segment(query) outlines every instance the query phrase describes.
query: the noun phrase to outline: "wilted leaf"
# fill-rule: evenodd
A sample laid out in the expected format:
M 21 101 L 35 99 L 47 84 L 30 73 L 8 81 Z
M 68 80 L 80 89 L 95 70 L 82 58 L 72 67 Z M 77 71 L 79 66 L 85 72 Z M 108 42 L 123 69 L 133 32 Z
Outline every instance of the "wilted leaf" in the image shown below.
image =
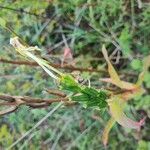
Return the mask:
M 104 146 L 106 146 L 108 142 L 109 133 L 111 129 L 115 123 L 116 122 L 114 118 L 111 117 L 109 121 L 107 123 L 103 132 L 102 139 Z
M 129 128 L 140 130 L 141 126 L 145 124 L 144 123 L 145 118 L 142 119 L 138 122 L 136 122 L 130 119 L 125 115 L 123 111 L 124 107 L 124 101 L 122 101 L 119 97 L 115 96 L 117 97 L 113 97 L 109 102 L 109 106 L 110 110 L 112 116 L 115 120 L 116 121 L 121 125 L 124 127 Z

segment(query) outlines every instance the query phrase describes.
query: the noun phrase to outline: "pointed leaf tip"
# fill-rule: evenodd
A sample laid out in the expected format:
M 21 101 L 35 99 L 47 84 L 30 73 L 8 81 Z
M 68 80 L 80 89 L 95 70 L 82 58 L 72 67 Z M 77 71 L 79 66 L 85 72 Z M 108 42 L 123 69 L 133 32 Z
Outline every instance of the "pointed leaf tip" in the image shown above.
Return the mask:
M 117 73 L 110 61 L 108 55 L 107 51 L 104 45 L 103 44 L 102 51 L 102 52 L 106 61 L 108 65 L 108 71 L 110 76 L 113 83 L 114 84 L 119 87 L 122 88 L 123 86 L 118 74 Z
M 102 141 L 104 146 L 106 147 L 106 146 L 108 142 L 109 133 L 111 129 L 115 123 L 116 121 L 115 122 L 114 118 L 110 118 L 110 119 L 107 123 L 103 132 L 102 137 Z
M 102 48 L 102 52 L 106 61 L 108 62 L 106 63 L 110 63 L 107 51 L 105 47 L 105 45 L 103 45 Z

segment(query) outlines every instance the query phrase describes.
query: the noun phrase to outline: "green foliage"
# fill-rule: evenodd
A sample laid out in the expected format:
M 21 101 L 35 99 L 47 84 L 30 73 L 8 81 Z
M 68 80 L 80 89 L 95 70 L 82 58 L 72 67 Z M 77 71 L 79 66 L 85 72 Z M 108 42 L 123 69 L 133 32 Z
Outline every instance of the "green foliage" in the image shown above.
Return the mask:
M 10 132 L 7 126 L 8 125 L 2 125 L 0 129 L 0 143 L 6 144 L 7 145 L 11 145 L 13 141 L 13 137 Z
M 134 12 L 131 17 L 131 9 L 130 1 L 118 0 L 89 0 L 89 4 L 84 0 L 51 0 L 51 4 L 47 2 L 50 0 L 43 1 L 37 0 L 1 0 L 0 5 L 18 9 L 22 9 L 28 12 L 51 17 L 47 19 L 24 13 L 1 8 L 0 17 L 5 20 L 0 19 L 0 43 L 1 47 L 0 52 L 0 57 L 9 59 L 18 60 L 19 58 L 8 44 L 10 38 L 14 35 L 4 29 L 5 25 L 9 26 L 15 32 L 25 41 L 31 45 L 37 45 L 43 48 L 41 55 L 51 59 L 52 54 L 62 55 L 62 50 L 64 45 L 57 46 L 62 40 L 62 32 L 68 40 L 76 60 L 79 67 L 94 67 L 101 68 L 104 61 L 101 57 L 100 49 L 102 44 L 106 44 L 110 55 L 114 50 L 114 41 L 119 44 L 123 53 L 127 55 L 140 56 L 145 57 L 149 52 L 150 46 L 149 42 L 150 28 L 149 30 L 150 18 L 150 6 L 144 0 L 142 9 L 138 8 L 137 0 L 133 0 L 134 4 L 132 8 Z M 41 126 L 25 139 L 19 143 L 15 149 L 42 149 L 40 148 L 50 149 L 53 143 L 57 142 L 56 148 L 54 148 L 59 150 L 66 149 L 72 144 L 71 149 L 87 150 L 96 149 L 103 149 L 101 142 L 101 132 L 105 125 L 103 119 L 107 120 L 107 114 L 103 113 L 104 119 L 101 112 L 91 109 L 84 109 L 79 106 L 71 108 L 62 108 L 59 110 Z M 58 86 L 52 80 L 45 75 L 41 69 L 37 68 L 33 68 L 26 66 L 14 66 L 0 63 L 0 92 L 15 95 L 27 95 L 35 97 L 50 98 L 51 96 L 44 91 L 43 87 L 48 88 L 55 88 Z M 11 127 L 4 127 L 1 122 L 0 132 L 2 136 L 0 143 L 0 149 L 6 149 L 13 140 L 13 143 L 32 127 L 48 113 L 54 106 L 53 105 L 48 108 L 31 110 L 29 107 L 23 107 L 13 114 L 1 117 L 1 121 L 5 120 Z M 83 86 L 79 87 L 72 77 L 63 77 L 61 83 L 61 89 L 80 94 L 78 95 L 72 95 L 72 99 L 87 105 L 91 106 L 100 105 L 100 107 L 105 106 L 105 94 L 101 91 Z M 116 147 L 121 150 L 132 149 L 130 150 L 140 149 L 144 150 L 148 148 L 149 142 L 142 140 L 137 143 L 137 140 L 132 137 L 136 134 L 131 135 L 131 132 L 116 127 L 110 135 L 110 143 L 107 149 L 116 149 Z M 136 110 L 142 109 L 149 115 L 150 105 L 149 98 L 150 76 L 148 72 L 145 77 L 143 86 L 146 88 L 146 95 L 135 98 L 137 100 L 130 102 L 135 104 Z M 129 72 L 129 61 L 125 59 L 121 59 L 118 64 L 120 73 L 128 81 L 135 81 L 135 77 L 124 75 L 122 71 Z M 99 89 L 104 85 L 98 80 L 103 76 L 99 73 L 88 73 L 91 80 L 91 86 Z M 136 59 L 132 62 L 131 67 L 137 71 L 142 69 L 140 61 Z M 58 141 L 58 136 L 67 120 L 73 118 L 73 120 L 62 133 Z M 149 127 L 147 122 L 142 130 L 148 139 L 150 133 L 145 131 Z M 95 124 L 91 127 L 94 121 L 93 116 L 95 114 L 99 117 Z M 52 47 L 53 50 L 50 55 L 47 54 Z M 91 93 L 95 94 L 91 99 Z M 62 31 L 59 30 L 62 25 Z M 134 20 L 135 26 L 132 23 Z M 85 135 L 83 130 L 86 130 Z M 12 133 L 10 129 L 14 131 Z
M 94 107 L 92 106 L 99 108 L 99 109 L 104 108 L 108 105 L 107 104 L 106 100 L 108 97 L 106 93 L 106 92 L 99 90 L 101 91 L 98 91 L 93 88 L 92 88 L 87 87 L 83 88 L 80 95 L 76 95 L 71 97 L 72 100 L 75 101 L 82 103 L 85 107 Z
M 81 92 L 81 87 L 80 86 L 71 75 L 63 75 L 60 81 L 60 88 L 63 90 L 65 90 L 75 93 Z
M 129 29 L 129 27 L 130 26 L 126 25 L 125 26 L 121 32 L 119 39 L 119 43 L 122 49 L 123 49 L 123 53 L 127 56 L 129 56 L 127 55 L 131 53 L 131 46 L 132 40 L 131 42 L 132 37 L 131 32 Z
M 99 90 L 99 91 L 93 88 L 89 87 L 82 86 L 78 83 L 76 82 L 72 76 L 68 75 L 63 75 L 63 76 L 60 81 L 60 83 L 61 89 L 66 90 L 70 92 L 72 92 L 73 96 L 69 97 L 72 99 L 70 100 L 76 101 L 83 104 L 86 107 L 92 107 L 94 106 L 100 109 L 103 108 L 104 108 L 108 105 L 107 104 L 106 100 L 108 97 L 105 91 Z
M 147 142 L 142 140 L 140 141 L 139 141 L 137 150 L 149 150 L 150 148 L 150 142 Z

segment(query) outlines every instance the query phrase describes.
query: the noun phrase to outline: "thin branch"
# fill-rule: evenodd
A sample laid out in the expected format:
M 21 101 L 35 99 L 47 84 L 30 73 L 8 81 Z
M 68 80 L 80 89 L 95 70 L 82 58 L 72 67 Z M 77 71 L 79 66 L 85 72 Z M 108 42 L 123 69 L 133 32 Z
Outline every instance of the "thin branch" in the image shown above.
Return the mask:
M 0 100 L 9 101 L 7 102 L 12 102 L 12 103 L 18 99 L 20 99 L 20 100 L 25 102 L 26 103 L 44 103 L 42 102 L 49 103 L 58 102 L 62 101 L 66 101 L 69 99 L 65 97 L 66 98 L 62 97 L 64 98 L 55 98 L 47 99 L 35 98 L 27 96 L 13 96 L 6 94 L 0 94 Z
M 60 64 L 58 64 L 50 63 L 50 65 L 56 68 L 65 69 L 73 71 L 79 71 L 84 72 L 82 71 L 89 72 L 97 72 L 106 73 L 108 72 L 102 69 L 87 68 L 84 68 L 71 66 L 66 65 L 68 66 L 63 66 Z M 21 60 L 17 61 L 11 60 L 0 58 L 0 62 L 5 63 L 7 63 L 17 65 L 21 65 L 36 66 L 40 66 L 35 62 L 33 62 L 29 61 L 31 62 L 27 61 L 19 61 Z
M 65 96 L 67 95 L 62 92 L 58 90 L 50 89 L 48 89 L 44 90 L 50 94 L 56 95 L 60 97 L 67 97 Z
M 13 96 L 6 94 L 0 94 L 0 101 L 3 101 L 1 102 L 0 103 L 0 107 L 1 105 L 4 109 L 4 106 L 8 107 L 8 109 L 2 110 L 0 112 L 0 116 L 3 115 L 14 112 L 17 110 L 20 105 L 24 105 L 34 108 L 43 108 L 48 106 L 52 104 L 53 103 L 59 102 L 63 102 L 66 106 L 70 105 L 75 104 L 74 102 L 70 102 L 68 98 L 69 97 L 67 97 L 63 95 L 61 97 L 57 98 L 46 99 L 36 98 L 25 96 Z M 56 96 L 58 93 L 57 91 Z
M 58 90 L 47 90 L 49 93 L 60 97 L 55 98 L 45 99 L 39 98 L 35 98 L 27 96 L 13 96 L 6 94 L 0 94 L 0 107 L 1 105 L 4 109 L 4 106 L 8 107 L 8 109 L 1 110 L 0 112 L 0 116 L 3 115 L 10 113 L 11 113 L 17 110 L 20 105 L 24 105 L 28 106 L 32 108 L 43 108 L 49 106 L 53 103 L 59 102 L 63 102 L 65 106 L 71 106 L 77 103 L 69 100 L 65 93 L 63 93 Z M 121 90 L 117 91 L 113 91 L 113 94 L 117 95 L 120 94 L 128 92 L 132 92 L 129 90 Z M 110 93 L 109 97 L 111 95 Z
M 0 116 L 12 113 L 18 109 L 18 107 L 14 106 L 10 107 L 8 109 L 2 110 L 0 112 Z
M 68 101 L 68 98 L 58 98 L 44 99 L 35 98 L 27 97 L 23 97 L 21 100 L 25 101 L 27 104 L 34 103 L 43 103 L 44 102 L 50 104 L 56 102 L 64 101 Z
M 72 66 L 65 65 L 63 66 L 60 64 L 48 63 L 55 68 L 64 69 L 74 71 L 86 72 L 90 72 L 93 73 L 91 72 L 103 73 L 107 73 L 107 71 L 103 69 L 86 68 L 84 68 Z M 11 60 L 0 58 L 0 62 L 5 63 L 7 63 L 15 65 L 27 65 L 32 67 L 35 66 L 33 67 L 37 67 L 39 66 L 36 62 L 30 61 L 31 62 L 27 61 L 20 61 L 22 60 L 17 61 Z M 120 73 L 122 74 L 135 77 L 137 76 L 137 74 L 133 72 L 129 72 L 123 71 Z

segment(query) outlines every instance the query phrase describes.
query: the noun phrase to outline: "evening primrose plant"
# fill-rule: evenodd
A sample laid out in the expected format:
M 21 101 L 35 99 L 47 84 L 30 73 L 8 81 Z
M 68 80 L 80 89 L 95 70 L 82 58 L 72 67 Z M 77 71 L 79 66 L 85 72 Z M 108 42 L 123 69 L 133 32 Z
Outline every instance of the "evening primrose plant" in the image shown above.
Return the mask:
M 59 89 L 67 91 L 70 101 L 73 101 L 81 103 L 84 107 L 92 107 L 98 109 L 108 108 L 110 113 L 111 117 L 104 129 L 102 139 L 104 145 L 106 146 L 108 142 L 108 136 L 111 129 L 115 123 L 119 123 L 122 127 L 129 128 L 139 130 L 144 124 L 145 118 L 143 118 L 139 121 L 135 121 L 127 117 L 124 112 L 124 107 L 128 100 L 129 100 L 134 97 L 137 93 L 142 95 L 145 92 L 142 86 L 142 81 L 143 83 L 144 76 L 147 71 L 149 66 L 150 66 L 150 56 L 149 56 L 144 59 L 143 72 L 139 75 L 137 83 L 135 84 L 129 82 L 123 81 L 120 79 L 118 74 L 112 65 L 109 59 L 105 46 L 102 47 L 102 50 L 103 54 L 108 66 L 108 70 L 110 77 L 111 78 L 104 78 L 100 80 L 102 81 L 111 83 L 123 90 L 124 90 L 124 92 L 116 94 L 107 90 L 103 89 L 98 90 L 92 87 L 85 86 L 78 83 L 78 82 L 74 77 L 69 74 L 60 72 L 60 71 L 53 67 L 45 60 L 36 56 L 36 55 L 32 53 L 36 50 L 40 50 L 37 46 L 33 47 L 27 46 L 24 45 L 20 42 L 18 37 L 15 37 L 10 39 L 10 43 L 15 49 L 18 52 L 24 57 L 30 59 L 32 59 L 39 64 L 47 74 L 56 80 L 59 84 Z

